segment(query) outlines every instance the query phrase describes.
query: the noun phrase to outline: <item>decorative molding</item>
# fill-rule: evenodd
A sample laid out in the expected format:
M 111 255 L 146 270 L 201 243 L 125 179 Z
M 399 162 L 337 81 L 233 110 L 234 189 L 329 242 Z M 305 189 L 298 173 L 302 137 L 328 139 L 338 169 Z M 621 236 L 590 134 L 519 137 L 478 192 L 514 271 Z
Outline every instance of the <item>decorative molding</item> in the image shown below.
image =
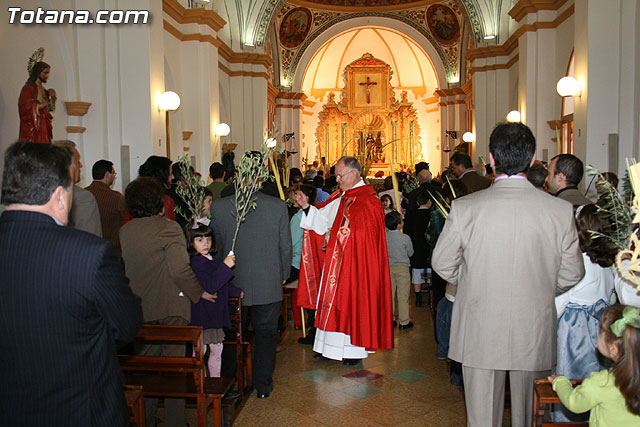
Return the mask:
M 219 38 L 208 34 L 192 33 L 194 34 L 185 34 L 164 19 L 163 25 L 163 29 L 181 41 L 196 41 L 209 43 L 218 49 L 218 55 L 229 63 L 235 63 L 257 65 L 261 65 L 267 68 L 272 65 L 272 60 L 267 54 L 260 54 L 240 52 L 235 52 Z
M 267 72 L 253 72 L 240 70 L 236 71 L 233 71 L 223 64 L 224 63 L 219 62 L 218 65 L 219 69 L 231 77 L 236 77 L 240 76 L 247 77 L 260 77 L 265 78 L 268 82 L 270 78 Z
M 303 101 L 303 106 L 311 108 L 315 106 L 317 102 L 311 101 L 306 99 L 304 100 Z
M 438 102 L 439 98 L 440 97 L 435 96 L 433 97 L 428 98 L 421 100 L 427 105 L 433 104 Z
M 281 99 L 299 99 L 303 100 L 303 101 L 307 99 L 307 95 L 302 92 L 299 93 L 295 92 L 279 92 L 276 98 Z
M 471 61 L 480 58 L 485 58 L 503 56 L 507 56 L 513 52 L 518 45 L 518 40 L 525 32 L 534 32 L 540 29 L 551 29 L 556 28 L 560 25 L 567 19 L 574 14 L 574 6 L 573 4 L 557 16 L 553 21 L 541 22 L 536 22 L 532 24 L 525 24 L 518 28 L 507 40 L 503 45 L 482 47 L 468 50 L 467 55 L 467 59 Z
M 303 106 L 301 105 L 283 104 L 276 104 L 276 108 L 280 108 L 297 109 L 303 109 Z
M 435 107 L 437 108 L 426 109 L 426 113 L 438 112 L 439 110 L 439 108 Z
M 360 12 L 364 10 L 375 12 L 394 11 L 413 8 L 424 7 L 440 1 L 441 0 L 417 0 L 412 2 L 408 2 L 381 6 L 346 6 L 330 4 L 324 4 L 311 1 L 299 0 L 287 0 L 287 3 L 311 9 L 344 12 Z
M 465 95 L 469 96 L 472 95 L 472 80 L 470 79 L 460 88 L 464 91 Z
M 78 126 L 66 126 L 66 132 L 69 133 L 79 133 L 81 134 L 85 132 L 86 131 L 86 127 Z
M 302 112 L 303 115 L 313 116 L 314 114 L 313 112 L 303 111 Z
M 461 95 L 465 95 L 464 89 L 460 88 L 452 88 L 450 89 L 438 89 L 434 91 L 434 96 L 439 98 L 444 97 L 456 96 Z
M 517 54 L 506 63 L 504 64 L 497 64 L 485 66 L 475 67 L 471 67 L 470 72 L 472 74 L 479 72 L 484 72 L 488 71 L 506 69 L 510 69 L 519 59 L 519 55 Z
M 257 46 L 263 46 L 269 27 L 272 18 L 278 4 L 279 4 L 279 0 L 268 0 L 263 3 L 262 11 L 261 9 L 258 26 L 254 34 L 254 44 Z
M 542 10 L 557 10 L 565 4 L 568 0 L 519 0 L 507 14 L 519 23 L 528 13 L 535 13 Z
M 280 92 L 271 82 L 270 80 L 268 83 L 267 90 L 268 98 L 273 101 L 274 101 L 275 104 L 275 100 L 277 96 Z
M 162 7 L 163 11 L 177 22 L 181 24 L 188 24 L 195 23 L 209 26 L 213 31 L 217 32 L 225 26 L 228 23 L 214 11 L 201 8 L 186 9 L 175 0 L 162 0 Z
M 86 115 L 92 103 L 88 102 L 76 101 L 68 101 L 64 102 L 66 109 L 68 115 L 73 116 L 82 116 Z
M 186 141 L 190 139 L 193 132 L 191 131 L 183 131 L 182 134 L 183 141 Z

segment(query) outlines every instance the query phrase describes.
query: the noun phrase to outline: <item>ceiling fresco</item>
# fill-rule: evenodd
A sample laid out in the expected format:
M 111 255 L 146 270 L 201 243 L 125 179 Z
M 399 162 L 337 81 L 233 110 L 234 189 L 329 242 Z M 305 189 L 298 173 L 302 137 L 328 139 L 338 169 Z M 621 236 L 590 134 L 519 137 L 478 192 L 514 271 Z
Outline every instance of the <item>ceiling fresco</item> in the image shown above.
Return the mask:
M 460 82 L 460 60 L 463 46 L 462 33 L 465 23 L 467 28 L 471 25 L 465 8 L 461 0 L 443 0 L 432 2 L 412 2 L 404 1 L 404 3 L 421 3 L 422 6 L 411 8 L 402 8 L 392 11 L 361 11 L 357 12 L 339 11 L 301 7 L 299 2 L 291 3 L 283 2 L 273 16 L 273 28 L 278 41 L 278 55 L 281 85 L 290 87 L 302 56 L 310 43 L 337 23 L 350 19 L 361 17 L 382 17 L 394 19 L 414 28 L 432 44 L 444 66 L 448 82 L 453 83 Z M 378 1 L 350 0 L 326 0 L 325 4 L 333 1 L 372 4 Z

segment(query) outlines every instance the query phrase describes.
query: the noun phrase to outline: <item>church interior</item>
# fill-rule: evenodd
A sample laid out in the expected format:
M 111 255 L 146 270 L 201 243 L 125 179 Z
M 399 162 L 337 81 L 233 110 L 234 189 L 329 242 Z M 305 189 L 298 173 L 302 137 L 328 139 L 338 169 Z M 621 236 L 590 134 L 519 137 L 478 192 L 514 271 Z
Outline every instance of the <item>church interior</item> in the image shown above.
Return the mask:
M 27 0 L 19 2 L 22 10 L 119 10 L 147 10 L 148 23 L 84 24 L 9 23 L 7 11 L 0 27 L 0 54 L 6 61 L 0 83 L 0 147 L 3 153 L 18 137 L 20 123 L 17 107 L 19 93 L 26 80 L 28 57 L 41 46 L 52 72 L 46 85 L 56 90 L 59 102 L 53 119 L 53 140 L 74 140 L 86 166 L 104 158 L 112 161 L 118 178 L 113 188 L 121 192 L 137 175 L 140 164 L 151 155 L 167 156 L 174 161 L 186 155 L 195 169 L 205 177 L 211 163 L 222 159 L 224 144 L 235 144 L 236 160 L 246 151 L 259 149 L 267 138 L 275 137 L 278 151 L 289 151 L 288 166 L 303 169 L 324 157 L 330 165 L 346 154 L 363 160 L 367 176 L 384 177 L 422 161 L 428 162 L 434 177 L 449 166 L 449 157 L 462 143 L 476 166 L 489 163 L 489 136 L 495 125 L 509 119 L 526 124 L 536 137 L 536 157 L 546 163 L 559 153 L 573 153 L 587 165 L 624 176 L 626 159 L 640 157 L 640 2 L 633 0 L 82 0 Z M 435 358 L 434 332 L 428 305 L 413 307 L 411 313 L 416 329 L 396 332 L 393 350 L 376 353 L 355 367 L 313 361 L 311 348 L 298 345 L 299 331 L 289 330 L 277 359 L 272 399 L 249 398 L 234 425 L 265 425 L 460 426 L 465 424 L 464 398 L 458 387 L 451 386 L 446 362 Z M 557 85 L 563 77 L 572 77 L 577 90 L 561 97 Z M 179 106 L 165 106 L 162 101 L 167 90 L 179 95 Z M 81 186 L 91 183 L 90 168 L 85 168 Z

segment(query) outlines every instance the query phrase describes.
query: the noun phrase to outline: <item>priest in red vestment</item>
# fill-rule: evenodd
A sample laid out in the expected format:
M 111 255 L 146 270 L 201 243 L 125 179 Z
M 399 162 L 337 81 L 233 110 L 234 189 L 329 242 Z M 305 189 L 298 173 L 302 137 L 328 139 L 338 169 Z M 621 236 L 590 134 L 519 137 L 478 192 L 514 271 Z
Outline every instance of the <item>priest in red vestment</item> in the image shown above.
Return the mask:
M 366 358 L 369 352 L 393 348 L 391 286 L 384 223 L 384 212 L 374 189 L 360 178 L 361 167 L 357 159 L 350 157 L 342 157 L 335 166 L 336 176 L 341 189 L 332 194 L 326 202 L 310 207 L 303 217 L 300 226 L 305 229 L 303 240 L 298 296 L 298 305 L 317 310 L 314 324 L 317 328 L 314 350 L 326 358 L 345 361 L 346 365 L 353 365 L 360 359 Z
M 52 140 L 52 124 L 53 116 L 51 112 L 55 110 L 56 96 L 55 89 L 46 89 L 43 84 L 47 82 L 50 71 L 50 66 L 46 63 L 41 61 L 35 63 L 31 69 L 29 78 L 21 91 L 18 103 L 20 121 L 19 140 L 31 142 L 45 142 L 50 143 Z

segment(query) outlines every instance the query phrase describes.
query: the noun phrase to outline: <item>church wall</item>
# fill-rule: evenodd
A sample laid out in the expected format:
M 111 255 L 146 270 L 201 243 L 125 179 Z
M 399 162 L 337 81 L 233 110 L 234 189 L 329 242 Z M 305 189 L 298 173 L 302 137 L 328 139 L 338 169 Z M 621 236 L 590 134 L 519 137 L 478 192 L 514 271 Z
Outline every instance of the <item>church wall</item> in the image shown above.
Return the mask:
M 624 158 L 637 153 L 638 139 L 637 123 L 634 119 L 637 115 L 639 102 L 638 91 L 637 62 L 633 57 L 637 52 L 638 2 L 623 0 L 605 3 L 585 0 L 576 3 L 575 64 L 576 78 L 584 84 L 581 97 L 575 100 L 575 124 L 574 133 L 576 153 L 588 163 L 602 170 L 612 170 L 620 175 L 624 175 Z M 619 138 L 617 158 L 609 158 L 609 134 L 617 134 Z

